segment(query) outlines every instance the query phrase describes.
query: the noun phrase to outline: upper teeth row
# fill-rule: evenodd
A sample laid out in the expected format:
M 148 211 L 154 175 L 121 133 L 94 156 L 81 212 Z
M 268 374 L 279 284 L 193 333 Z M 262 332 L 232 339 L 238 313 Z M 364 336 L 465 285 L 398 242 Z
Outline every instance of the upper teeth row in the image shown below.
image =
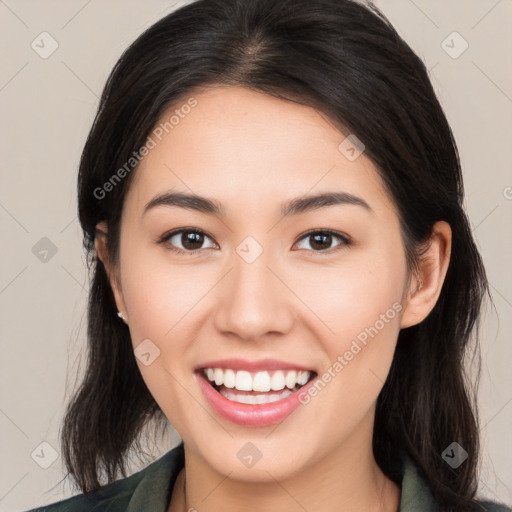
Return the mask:
M 235 388 L 240 391 L 252 391 L 267 392 L 271 390 L 279 391 L 287 387 L 291 389 L 295 388 L 296 384 L 303 385 L 307 383 L 312 372 L 306 371 L 299 371 L 293 370 L 285 372 L 280 370 L 276 371 L 270 376 L 269 371 L 262 371 L 258 372 L 253 375 L 247 371 L 235 371 L 231 369 L 211 368 L 206 368 L 206 375 L 209 380 L 219 386 L 223 385 L 228 388 Z

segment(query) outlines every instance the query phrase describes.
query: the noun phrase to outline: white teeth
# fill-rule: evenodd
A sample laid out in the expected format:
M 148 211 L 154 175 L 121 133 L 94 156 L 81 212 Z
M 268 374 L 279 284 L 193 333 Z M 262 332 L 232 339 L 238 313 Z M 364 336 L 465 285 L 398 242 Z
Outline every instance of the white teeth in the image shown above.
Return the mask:
M 236 385 L 236 375 L 234 371 L 229 369 L 224 372 L 223 384 L 228 388 L 234 388 Z
M 223 370 L 219 368 L 215 368 L 214 371 L 214 380 L 216 385 L 222 385 L 224 381 L 224 374 Z M 208 375 L 208 379 L 211 381 L 212 380 Z
M 218 386 L 224 385 L 225 387 L 242 391 L 254 391 L 259 392 L 280 391 L 286 388 L 293 390 L 298 383 L 301 386 L 307 383 L 311 375 L 310 371 L 295 371 L 297 370 L 283 371 L 279 370 L 272 373 L 272 375 L 267 371 L 260 371 L 253 374 L 247 371 L 241 370 L 236 372 L 232 369 L 208 368 L 205 371 L 206 376 L 210 382 L 214 382 Z M 271 398 L 278 395 L 271 394 L 269 398 Z
M 284 388 L 286 384 L 284 373 L 281 371 L 276 371 L 273 375 L 271 381 L 271 389 L 276 391 L 284 389 Z
M 256 395 L 238 394 L 234 392 L 221 389 L 220 392 L 224 397 L 230 400 L 235 402 L 247 404 L 260 405 L 275 402 L 283 399 L 291 395 L 293 392 L 287 389 L 278 394 L 260 394 Z
M 270 391 L 271 387 L 271 380 L 268 372 L 265 371 L 261 372 L 257 372 L 252 382 L 252 389 L 255 391 L 266 392 Z
M 236 374 L 236 382 L 235 386 L 237 390 L 244 391 L 252 391 L 252 378 L 250 373 L 246 371 L 238 371 Z M 226 374 L 231 371 L 232 370 L 226 370 Z
M 293 370 L 287 373 L 285 381 L 288 388 L 292 389 L 295 387 L 296 383 L 297 372 Z
M 297 382 L 299 385 L 303 385 L 306 384 L 309 379 L 310 372 L 306 371 L 300 371 L 297 377 Z

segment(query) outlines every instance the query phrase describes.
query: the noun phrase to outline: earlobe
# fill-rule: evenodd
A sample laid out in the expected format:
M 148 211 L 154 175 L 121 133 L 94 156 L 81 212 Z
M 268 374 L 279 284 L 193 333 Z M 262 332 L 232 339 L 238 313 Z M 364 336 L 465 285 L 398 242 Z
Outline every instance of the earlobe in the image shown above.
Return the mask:
M 433 226 L 431 235 L 429 239 L 427 248 L 422 255 L 418 264 L 418 271 L 411 280 L 407 292 L 406 305 L 401 320 L 401 328 L 409 327 L 420 323 L 426 318 L 435 306 L 441 292 L 450 261 L 452 234 L 449 224 L 444 221 L 439 221 Z

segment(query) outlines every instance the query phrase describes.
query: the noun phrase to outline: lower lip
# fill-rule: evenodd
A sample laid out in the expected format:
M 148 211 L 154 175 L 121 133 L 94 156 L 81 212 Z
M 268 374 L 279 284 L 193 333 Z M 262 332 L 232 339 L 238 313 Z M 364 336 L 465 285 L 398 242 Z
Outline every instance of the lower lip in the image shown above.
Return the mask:
M 200 385 L 209 403 L 216 413 L 225 419 L 231 422 L 242 426 L 251 427 L 260 427 L 273 425 L 279 423 L 296 409 L 301 403 L 299 400 L 299 391 L 302 395 L 312 385 L 316 378 L 312 379 L 298 390 L 287 397 L 278 401 L 265 404 L 244 404 L 232 401 L 226 398 L 217 391 L 206 379 L 202 372 L 200 371 L 196 373 Z

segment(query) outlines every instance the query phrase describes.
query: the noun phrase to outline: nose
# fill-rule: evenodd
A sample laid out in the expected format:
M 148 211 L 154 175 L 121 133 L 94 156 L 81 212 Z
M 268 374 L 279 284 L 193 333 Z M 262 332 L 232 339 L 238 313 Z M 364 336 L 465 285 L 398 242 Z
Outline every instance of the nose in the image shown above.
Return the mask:
M 277 336 L 289 332 L 293 324 L 293 294 L 287 286 L 285 272 L 280 271 L 269 259 L 267 251 L 263 251 L 255 261 L 249 262 L 235 253 L 232 259 L 231 270 L 222 281 L 218 291 L 214 322 L 215 326 L 221 334 L 235 336 L 246 341 L 255 341 L 267 339 L 269 335 Z

